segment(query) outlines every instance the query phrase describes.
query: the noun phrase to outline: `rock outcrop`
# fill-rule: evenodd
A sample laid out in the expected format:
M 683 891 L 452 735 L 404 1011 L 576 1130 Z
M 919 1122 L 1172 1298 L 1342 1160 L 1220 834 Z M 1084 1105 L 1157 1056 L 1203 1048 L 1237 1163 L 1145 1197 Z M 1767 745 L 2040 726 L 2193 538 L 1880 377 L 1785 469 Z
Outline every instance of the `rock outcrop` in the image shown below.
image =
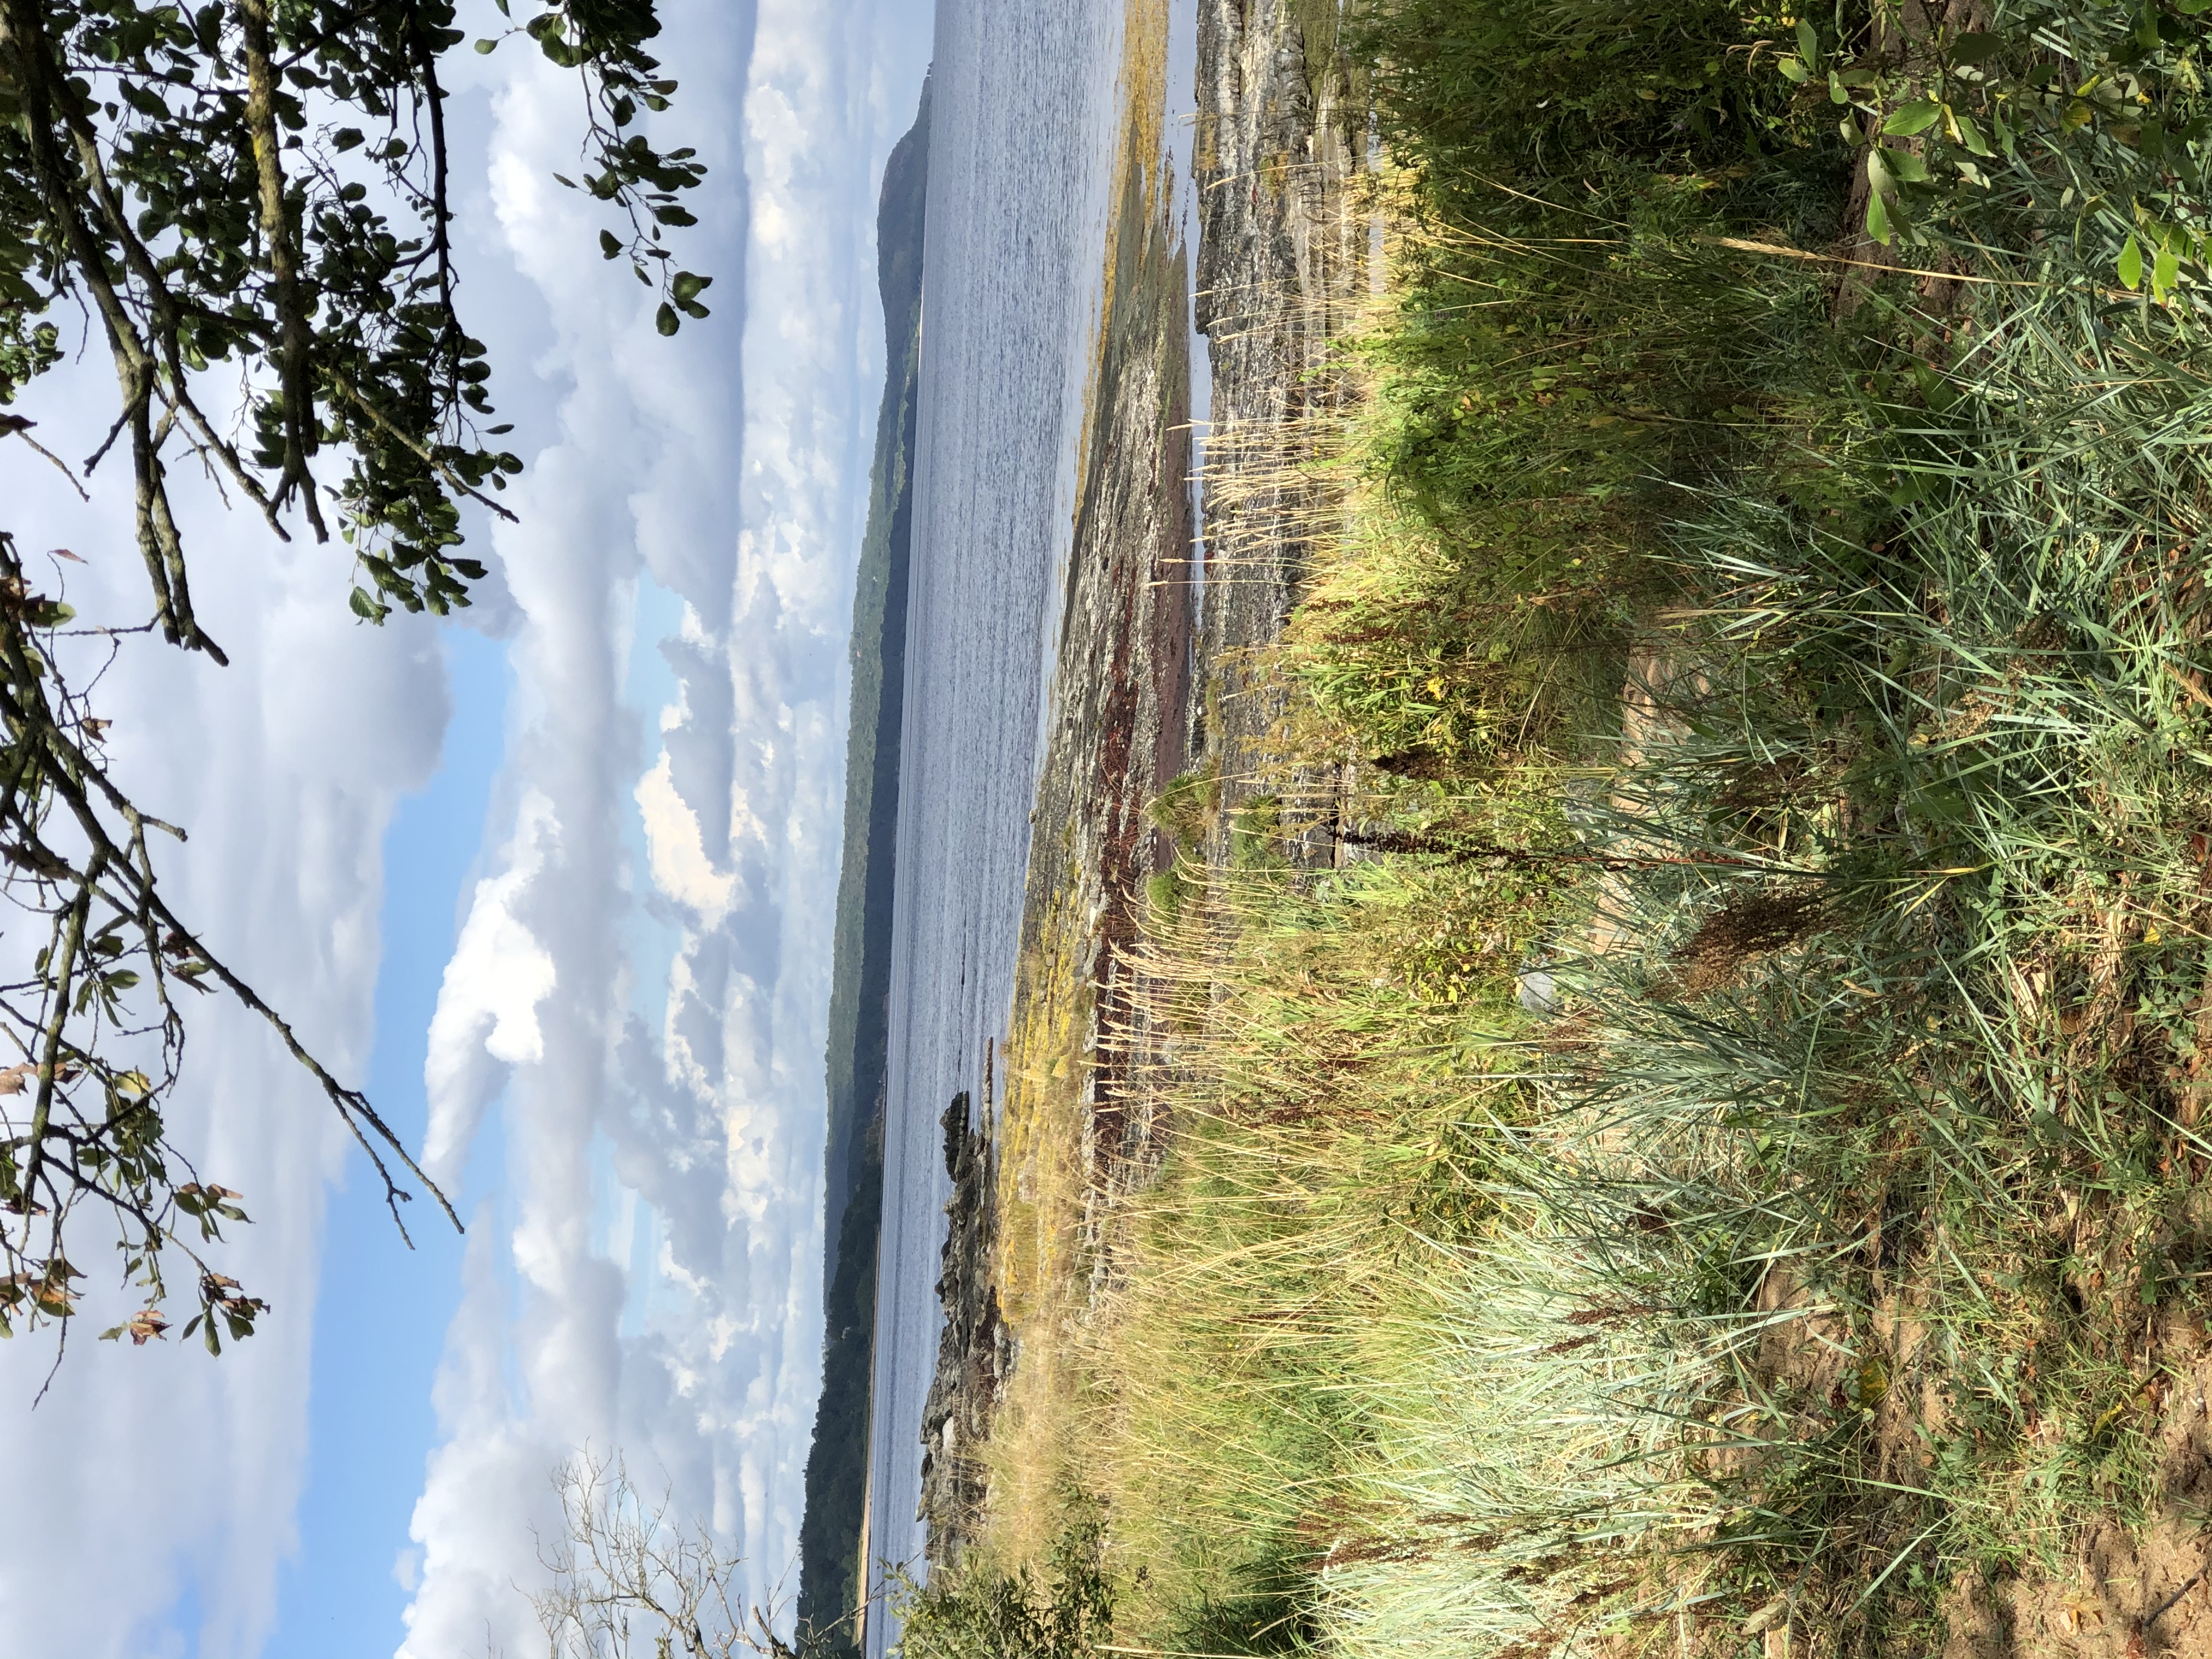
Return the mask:
M 945 1316 L 935 1376 L 925 1402 L 922 1423 L 923 1455 L 919 1516 L 929 1522 L 929 1560 L 933 1570 L 955 1559 L 981 1511 L 987 1487 L 975 1453 L 988 1437 L 990 1421 L 1012 1363 L 1011 1334 L 1002 1319 L 992 1273 L 994 1171 L 988 1121 L 970 1125 L 970 1097 L 965 1091 L 955 1097 L 942 1117 L 945 1164 L 954 1188 L 946 1208 L 950 1224 L 936 1290 Z

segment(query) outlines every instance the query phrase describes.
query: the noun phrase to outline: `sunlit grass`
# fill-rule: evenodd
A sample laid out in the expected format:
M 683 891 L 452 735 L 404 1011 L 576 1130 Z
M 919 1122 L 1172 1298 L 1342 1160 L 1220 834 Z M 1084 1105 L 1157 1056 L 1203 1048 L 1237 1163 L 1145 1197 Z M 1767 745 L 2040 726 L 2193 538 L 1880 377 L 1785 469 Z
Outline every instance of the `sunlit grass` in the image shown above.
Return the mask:
M 1150 907 L 1141 1087 L 1169 1150 L 1091 1236 L 1054 1354 L 1050 1513 L 1096 1499 L 1119 1640 L 1154 1650 L 1392 1656 L 1937 1651 L 1959 1584 L 2073 1585 L 2089 1528 L 2197 1528 L 2165 1455 L 2166 1401 L 2202 1348 L 2212 1251 L 2207 939 L 2212 919 L 2212 653 L 2207 653 L 2212 357 L 2196 309 L 2115 302 L 2103 250 L 2077 246 L 2031 179 L 1990 235 L 1911 255 L 1992 280 L 1938 289 L 1911 273 L 1862 280 L 1847 307 L 1817 264 L 1766 260 L 1723 240 L 1832 246 L 1843 184 L 1833 151 L 1735 144 L 1724 122 L 1655 127 L 1628 72 L 1509 129 L 1490 70 L 1452 42 L 1431 84 L 1401 61 L 1376 82 L 1412 186 L 1389 309 L 1343 342 L 1332 394 L 1291 422 L 1219 434 L 1208 453 L 1225 569 L 1273 536 L 1310 550 L 1302 605 L 1267 671 L 1290 702 L 1258 795 L 1222 824 L 1208 785 L 1182 783 L 1158 807 L 1185 854 Z M 1419 3 L 1401 17 L 1476 19 L 1485 41 L 1544 19 L 1559 45 L 1596 9 Z M 1768 93 L 1698 58 L 1676 89 L 1749 125 Z M 1360 763 L 1348 798 L 1309 796 L 1349 756 Z M 1039 1561 L 1056 1518 L 991 1559 Z M 1334 861 L 1289 850 L 1340 823 Z M 1773 21 L 1715 8 L 1701 29 Z M 1516 196 L 1476 176 L 1511 164 Z

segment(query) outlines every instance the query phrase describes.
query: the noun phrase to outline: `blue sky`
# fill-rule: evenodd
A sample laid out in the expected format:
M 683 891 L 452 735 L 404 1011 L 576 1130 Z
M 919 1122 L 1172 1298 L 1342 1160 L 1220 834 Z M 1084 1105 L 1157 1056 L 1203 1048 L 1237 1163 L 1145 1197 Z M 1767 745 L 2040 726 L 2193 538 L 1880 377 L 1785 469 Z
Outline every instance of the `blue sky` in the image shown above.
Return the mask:
M 823 1055 L 842 781 L 847 634 L 882 354 L 872 231 L 882 159 L 912 118 L 933 33 L 928 0 L 669 0 L 661 53 L 684 84 L 665 131 L 713 167 L 685 261 L 715 274 L 714 320 L 661 341 L 644 290 L 596 257 L 593 207 L 550 180 L 576 154 L 574 83 L 526 51 L 460 55 L 451 112 L 465 310 L 499 368 L 495 389 L 527 466 L 507 496 L 522 522 L 475 538 L 493 572 L 465 624 L 353 623 L 342 555 L 273 540 L 181 481 L 200 613 L 233 657 L 228 671 L 156 649 L 128 652 L 100 690 L 118 769 L 139 798 L 193 830 L 164 878 L 180 908 L 418 1144 L 471 1226 L 464 1242 L 416 1204 L 409 1253 L 339 1127 L 264 1031 L 211 1000 L 203 1006 L 172 1127 L 213 1178 L 245 1192 L 253 1217 L 224 1264 L 273 1304 L 262 1334 L 216 1361 L 179 1345 L 78 1346 L 21 1443 L 21 1477 L 52 1497 L 41 1515 L 0 1516 L 0 1593 L 26 1652 L 141 1658 L 473 1655 L 536 1644 L 526 1603 L 554 1462 L 586 1445 L 613 1452 L 746 1553 L 762 1595 L 790 1569 L 819 1365 Z M 26 544 L 78 550 L 70 598 L 93 615 L 142 605 L 125 499 L 83 502 L 8 455 L 9 524 Z M 89 451 L 112 394 L 91 360 L 36 390 L 41 434 L 64 454 Z M 0 1401 L 28 1400 L 50 1355 L 0 1344 Z
M 418 1225 L 413 1252 L 399 1240 L 363 1158 L 355 1156 L 328 1213 L 313 1350 L 307 1468 L 300 1507 L 300 1551 L 283 1566 L 270 1659 L 385 1659 L 396 1647 L 409 1589 L 398 1572 L 425 1454 L 436 1431 L 429 1391 L 458 1292 L 460 1242 L 443 1224 Z M 441 640 L 455 709 L 444 733 L 439 770 L 422 791 L 401 800 L 384 841 L 386 883 L 368 1090 L 411 1145 L 419 1145 L 427 1115 L 422 1080 L 426 1034 L 490 807 L 492 783 L 504 745 L 509 674 L 498 641 L 456 628 Z M 501 1150 L 495 1133 L 479 1144 L 460 1197 L 467 1214 L 495 1183 Z

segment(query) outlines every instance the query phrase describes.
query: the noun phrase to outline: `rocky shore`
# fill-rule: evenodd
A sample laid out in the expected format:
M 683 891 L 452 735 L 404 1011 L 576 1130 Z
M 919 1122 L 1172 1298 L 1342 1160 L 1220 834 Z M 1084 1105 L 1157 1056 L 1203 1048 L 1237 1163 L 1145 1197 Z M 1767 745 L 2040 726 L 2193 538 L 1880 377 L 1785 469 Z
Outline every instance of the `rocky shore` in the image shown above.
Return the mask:
M 1365 119 L 1350 122 L 1342 62 L 1287 0 L 1200 0 L 1194 179 L 1202 233 L 1194 263 L 1179 233 L 1163 128 L 1164 41 L 1133 39 L 1118 207 L 1109 244 L 1105 314 L 1090 408 L 1030 860 L 1011 1039 L 996 1091 L 973 1115 L 964 1095 L 946 1112 L 946 1158 L 957 1185 L 939 1290 L 947 1321 L 925 1421 L 924 1514 L 933 1567 L 955 1560 L 981 1524 L 991 1495 L 983 1448 L 1019 1372 L 1047 1365 L 1056 1327 L 1079 1319 L 1115 1273 L 1108 1238 L 1115 1199 L 1156 1169 L 1163 1134 L 1130 1079 L 1151 1058 L 1139 1018 L 1146 882 L 1171 870 L 1177 848 L 1146 810 L 1178 775 L 1205 773 L 1220 805 L 1198 855 L 1225 860 L 1235 817 L 1263 792 L 1267 736 L 1282 711 L 1251 667 L 1282 635 L 1310 549 L 1279 528 L 1311 514 L 1285 511 L 1285 460 L 1302 453 L 1315 400 L 1330 397 L 1326 349 L 1369 285 L 1366 224 L 1352 205 Z M 1190 352 L 1192 317 L 1206 337 L 1212 374 L 1211 444 L 1194 443 Z
M 936 1371 L 922 1413 L 921 1513 L 951 1522 L 977 1513 L 986 1494 L 981 1468 L 966 1452 L 988 1437 L 990 1415 L 1012 1360 L 1011 1334 L 1002 1319 L 990 1271 L 994 1227 L 994 1168 L 988 1118 L 971 1123 L 970 1096 L 963 1091 L 941 1116 L 945 1167 L 954 1186 L 946 1207 L 950 1224 L 936 1291 L 945 1314 Z

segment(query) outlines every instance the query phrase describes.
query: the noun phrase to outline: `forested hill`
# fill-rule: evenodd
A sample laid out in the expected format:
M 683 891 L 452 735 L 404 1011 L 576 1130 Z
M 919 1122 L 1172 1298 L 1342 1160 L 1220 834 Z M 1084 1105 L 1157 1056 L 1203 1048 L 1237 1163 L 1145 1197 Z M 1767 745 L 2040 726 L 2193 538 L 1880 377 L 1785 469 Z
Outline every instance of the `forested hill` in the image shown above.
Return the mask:
M 799 1615 L 801 1626 L 850 1636 L 847 1620 L 857 1605 L 866 1477 L 877 1254 L 882 1184 L 880 1121 L 886 1068 L 886 1024 L 920 348 L 930 94 L 926 81 L 915 125 L 892 150 L 885 168 L 878 224 L 879 282 L 885 316 L 887 374 L 872 473 L 870 513 L 859 562 L 852 638 L 852 693 L 842 864 L 837 906 L 827 1059 L 828 1126 L 825 1155 L 825 1228 L 834 1241 L 824 1255 L 824 1381 L 805 1480 Z

